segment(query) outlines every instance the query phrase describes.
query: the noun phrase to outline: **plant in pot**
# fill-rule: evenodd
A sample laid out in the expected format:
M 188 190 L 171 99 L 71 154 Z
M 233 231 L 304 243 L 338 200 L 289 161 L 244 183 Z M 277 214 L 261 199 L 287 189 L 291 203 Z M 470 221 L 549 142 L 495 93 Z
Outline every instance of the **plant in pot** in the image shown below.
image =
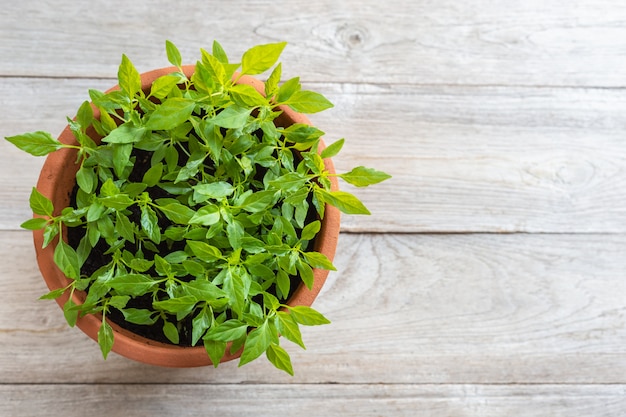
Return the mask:
M 389 175 L 364 166 L 337 175 L 329 158 L 340 152 L 342 139 L 325 148 L 322 131 L 311 125 L 302 113 L 315 113 L 333 106 L 319 93 L 303 90 L 297 77 L 281 83 L 281 63 L 276 63 L 286 43 L 258 45 L 246 51 L 237 65 L 230 62 L 220 44 L 214 41 L 211 52 L 201 49 L 201 59 L 193 66 L 183 66 L 179 50 L 167 40 L 166 51 L 171 67 L 140 74 L 125 55 L 118 70 L 118 85 L 105 92 L 89 90 L 91 101 L 83 103 L 58 139 L 41 131 L 5 138 L 33 156 L 48 156 L 29 200 L 35 216 L 21 225 L 34 233 L 39 266 L 50 291 L 41 298 L 57 300 L 70 326 L 76 325 L 98 342 L 105 359 L 111 350 L 135 360 L 163 366 L 201 366 L 238 358 L 241 366 L 265 354 L 273 365 L 293 375 L 290 356 L 280 345 L 280 336 L 305 348 L 298 326 L 326 324 L 328 320 L 311 306 L 332 266 L 339 229 L 339 211 L 351 214 L 370 214 L 354 195 L 338 190 L 337 177 L 361 187 L 389 179 Z M 249 77 L 272 70 L 266 82 Z

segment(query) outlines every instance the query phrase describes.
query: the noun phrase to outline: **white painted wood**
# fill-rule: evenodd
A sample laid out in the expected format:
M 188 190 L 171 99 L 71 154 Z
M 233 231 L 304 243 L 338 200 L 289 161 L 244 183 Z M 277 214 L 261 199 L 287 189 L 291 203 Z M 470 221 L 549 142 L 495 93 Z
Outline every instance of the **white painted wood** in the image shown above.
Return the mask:
M 626 121 L 626 94 L 625 90 L 494 87 L 454 87 L 378 86 L 347 84 L 314 84 L 314 88 L 327 95 L 337 106 L 333 109 L 310 118 L 325 131 L 328 143 L 345 136 L 346 145 L 336 160 L 338 171 L 344 172 L 358 165 L 371 166 L 390 173 L 394 178 L 368 190 L 341 185 L 362 198 L 372 212 L 373 216 L 343 216 L 343 230 L 353 232 L 626 232 L 626 143 L 623 132 Z M 3 122 L 0 126 L 0 137 L 35 130 L 45 130 L 58 134 L 83 100 L 89 88 L 105 89 L 114 84 L 112 80 L 68 80 L 0 78 L 0 89 L 8 91 L 0 105 Z M 0 141 L 0 228 L 15 230 L 22 221 L 30 216 L 27 199 L 43 161 L 19 151 L 5 141 Z M 13 89 L 17 80 L 25 89 Z
M 236 363 L 223 364 L 219 369 L 163 369 L 137 364 L 115 355 L 102 362 L 97 345 L 76 329 L 68 329 L 55 302 L 36 300 L 46 289 L 36 269 L 30 234 L 16 229 L 29 214 L 27 198 L 42 163 L 0 141 L 0 340 L 0 416 L 78 415 L 141 416 L 249 415 L 350 416 L 626 416 L 626 319 L 624 272 L 626 268 L 626 140 L 626 3 L 616 0 L 457 1 L 453 0 L 332 1 L 272 0 L 213 2 L 151 0 L 31 1 L 2 2 L 0 16 L 0 137 L 32 130 L 59 132 L 90 89 L 112 86 L 122 52 L 128 54 L 140 71 L 165 66 L 164 39 L 174 40 L 189 63 L 216 38 L 234 58 L 254 44 L 284 40 L 290 42 L 283 55 L 285 77 L 300 75 L 306 87 L 325 93 L 337 106 L 331 111 L 312 116 L 330 142 L 344 136 L 348 141 L 336 164 L 340 171 L 362 164 L 388 171 L 395 178 L 373 189 L 343 188 L 359 195 L 374 214 L 369 217 L 344 217 L 336 267 L 316 305 L 333 320 L 333 325 L 305 329 L 306 352 L 288 344 L 297 375 L 291 379 L 261 360 L 238 369 Z
M 606 417 L 622 417 L 626 409 L 626 385 L 576 386 L 552 386 L 516 385 L 508 386 L 452 385 L 257 385 L 206 385 L 202 384 L 150 385 L 111 385 L 107 384 L 73 385 L 46 385 L 0 386 L 0 394 L 5 400 L 0 403 L 0 414 L 14 417 L 59 415 L 74 416 L 93 415 L 151 417 L 157 415 L 184 417 L 212 414 L 228 417 L 254 414 L 259 417 L 273 417 L 277 415 L 309 417 L 330 416 L 355 417 L 401 416 L 412 417 L 444 417 L 451 416 L 500 417 L 505 416 L 528 417 L 568 417 L 573 416 Z
M 427 384 L 476 383 L 480 384 L 535 383 L 626 383 L 626 310 L 624 306 L 626 258 L 626 235 L 438 235 L 342 234 L 335 263 L 340 272 L 332 273 L 315 306 L 332 320 L 331 325 L 303 329 L 307 352 L 285 341 L 285 346 L 293 356 L 296 377 L 291 379 L 263 361 L 238 369 L 233 362 L 214 370 L 210 368 L 179 370 L 162 369 L 138 364 L 112 354 L 105 363 L 96 344 L 78 330 L 66 327 L 62 313 L 54 302 L 36 300 L 46 290 L 34 262 L 29 232 L 0 232 L 0 255 L 21 261 L 7 264 L 0 280 L 0 364 L 0 383 L 168 383 L 201 382 L 222 383 L 261 382 Z
M 377 0 L 326 0 L 313 2 L 300 0 L 205 2 L 182 0 L 175 5 L 165 0 L 148 1 L 98 0 L 70 4 L 41 0 L 5 2 L 0 17 L 0 53 L 4 58 L 0 63 L 0 75 L 111 77 L 124 52 L 143 70 L 165 64 L 164 39 L 170 39 L 179 45 L 187 60 L 194 62 L 200 47 L 209 47 L 213 39 L 219 39 L 234 58 L 251 45 L 285 40 L 291 44 L 284 55 L 287 73 L 302 75 L 304 80 L 436 84 L 510 85 L 623 86 L 626 81 L 626 6 L 620 0 L 538 0 L 516 1 L 394 0 L 381 5 Z

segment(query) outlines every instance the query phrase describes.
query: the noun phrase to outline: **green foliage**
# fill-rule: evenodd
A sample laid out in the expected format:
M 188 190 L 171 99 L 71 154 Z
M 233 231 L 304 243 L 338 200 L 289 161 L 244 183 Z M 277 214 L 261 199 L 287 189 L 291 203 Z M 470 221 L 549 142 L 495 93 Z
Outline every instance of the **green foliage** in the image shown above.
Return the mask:
M 219 43 L 214 42 L 210 53 L 204 49 L 191 78 L 183 75 L 181 54 L 173 43 L 166 41 L 167 59 L 179 70 L 158 78 L 145 92 L 141 87 L 141 76 L 125 54 L 118 70 L 119 90 L 106 93 L 90 90 L 91 102 L 83 102 L 70 126 L 78 144 L 64 144 L 42 131 L 5 138 L 31 155 L 42 156 L 67 147 L 78 151 L 77 191 L 73 207 L 54 207 L 52 201 L 33 187 L 29 202 L 36 217 L 21 224 L 27 230 L 43 229 L 44 247 L 57 239 L 53 261 L 73 283 L 40 297 L 49 300 L 77 290 L 87 292 L 84 303 L 76 306 L 71 297 L 64 305 L 65 318 L 72 327 L 80 314 L 103 314 L 97 341 L 105 358 L 113 347 L 114 333 L 106 318 L 115 310 L 130 324 L 158 327 L 172 344 L 203 344 L 215 367 L 226 353 L 242 349 L 240 366 L 265 355 L 275 367 L 294 375 L 288 352 L 280 346 L 279 335 L 304 348 L 300 327 L 330 323 L 323 315 L 310 307 L 286 305 L 296 277 L 311 289 L 316 269 L 336 270 L 329 258 L 312 250 L 328 203 L 349 214 L 370 214 L 355 195 L 330 189 L 332 175 L 360 188 L 390 178 L 387 174 L 361 166 L 343 174 L 330 174 L 322 160 L 337 155 L 344 143 L 343 138 L 317 153 L 322 131 L 315 127 L 301 124 L 280 128 L 273 124 L 282 104 L 302 113 L 315 113 L 333 106 L 321 93 L 303 90 L 298 77 L 280 83 L 282 68 L 278 60 L 285 42 L 255 46 L 244 53 L 239 64 L 232 64 Z M 261 94 L 249 85 L 236 83 L 243 74 L 259 74 L 272 70 Z M 97 246 L 101 264 L 94 272 L 83 267 Z M 80 230 L 80 243 L 73 246 L 66 242 L 65 230 Z M 100 109 L 100 118 L 94 118 L 94 108 Z
M 20 135 L 4 138 L 8 141 L 12 143 L 19 148 L 29 153 L 34 156 L 44 156 L 52 152 L 62 148 L 63 145 L 54 138 L 53 138 L 51 134 L 47 132 L 37 131 L 38 132 L 27 133 Z

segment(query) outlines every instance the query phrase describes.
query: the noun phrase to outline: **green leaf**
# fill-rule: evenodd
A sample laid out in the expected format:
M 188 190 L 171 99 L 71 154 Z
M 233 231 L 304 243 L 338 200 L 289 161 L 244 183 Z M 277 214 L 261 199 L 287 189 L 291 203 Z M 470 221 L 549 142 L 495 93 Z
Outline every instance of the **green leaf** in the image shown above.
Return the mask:
M 266 97 L 271 98 L 276 94 L 282 73 L 282 66 L 280 62 L 274 69 L 267 80 L 264 85 L 265 93 Z
M 176 226 L 169 226 L 165 231 L 164 233 L 165 237 L 174 241 L 179 241 L 183 240 L 184 237 L 188 230 L 184 227 Z
M 78 316 L 79 311 L 72 308 L 77 305 L 73 302 L 71 296 L 64 304 L 63 308 L 64 316 L 67 322 L 70 327 L 75 327 Z
M 237 316 L 241 316 L 246 303 L 247 292 L 250 285 L 249 281 L 245 282 L 243 276 L 238 273 L 234 273 L 228 268 L 224 280 L 223 289 L 230 301 L 231 308 Z
M 108 215 L 102 217 L 97 220 L 97 226 L 102 236 L 106 239 L 114 239 L 115 232 L 115 228 L 112 219 Z
M 23 222 L 20 226 L 20 227 L 28 230 L 38 230 L 43 228 L 47 225 L 48 221 L 47 219 L 41 218 L 33 218 Z
M 289 295 L 291 283 L 289 277 L 287 273 L 281 269 L 280 271 L 279 269 L 276 276 L 278 289 L 282 295 L 282 298 L 287 298 L 288 294 Z
M 76 119 L 77 123 L 81 126 L 81 130 L 84 132 L 91 124 L 93 120 L 93 110 L 92 106 L 88 101 L 84 101 L 79 108 L 77 114 Z
M 321 228 L 321 224 L 319 220 L 310 223 L 305 226 L 301 233 L 301 240 L 310 240 L 314 238 L 320 230 Z
M 98 220 L 103 215 L 106 210 L 106 208 L 100 201 L 100 199 L 93 201 L 93 203 L 89 206 L 88 211 L 86 216 L 86 220 L 89 222 L 93 222 Z
M 139 142 L 144 136 L 147 130 L 143 127 L 137 127 L 132 123 L 128 122 L 119 126 L 115 129 L 110 132 L 107 136 L 102 139 L 102 142 L 109 143 L 126 144 Z
M 242 338 L 232 341 L 232 343 L 229 350 L 231 354 L 238 352 L 243 349 L 244 344 L 247 337 L 247 334 L 242 337 Z
M 200 196 L 216 199 L 220 199 L 229 196 L 233 193 L 235 189 L 230 183 L 223 181 L 218 182 L 201 184 L 193 187 L 194 191 L 194 201 L 201 202 L 199 201 L 204 201 Z
M 277 178 L 269 182 L 271 186 L 284 191 L 292 191 L 300 189 L 308 180 L 305 176 L 297 172 L 290 172 Z
M 201 50 L 202 54 L 202 63 L 204 68 L 210 76 L 213 81 L 218 85 L 223 85 L 227 82 L 226 72 L 225 68 L 223 64 L 219 59 L 205 51 L 206 50 Z
M 259 253 L 265 251 L 265 244 L 262 240 L 255 238 L 251 236 L 244 236 L 241 240 L 241 244 L 243 249 L 250 253 Z
M 190 295 L 194 296 L 197 300 L 210 302 L 215 300 L 221 298 L 225 297 L 225 293 L 212 282 L 205 279 L 197 279 L 186 283 L 182 284 L 185 291 Z M 188 262 L 194 262 L 193 260 Z M 203 270 L 204 273 L 204 267 Z
M 333 157 L 339 153 L 339 152 L 342 148 L 345 140 L 343 138 L 339 140 L 328 146 L 321 152 L 320 156 L 323 158 L 329 158 Z
M 163 206 L 159 206 L 159 210 L 170 220 L 175 223 L 180 224 L 188 224 L 192 218 L 196 215 L 196 212 L 188 207 L 179 203 L 173 203 Z
M 204 242 L 189 240 L 188 239 L 187 244 L 190 248 L 195 256 L 204 261 L 208 262 L 212 262 L 222 258 L 222 254 L 219 249 Z
M 182 262 L 182 264 L 186 272 L 190 275 L 197 277 L 203 277 L 206 271 L 204 267 L 200 262 L 193 260 L 186 260 Z
M 134 204 L 134 200 L 129 197 L 128 195 L 124 194 L 118 194 L 112 196 L 100 198 L 99 200 L 102 205 L 109 208 L 113 208 L 116 210 L 120 211 L 125 209 L 131 205 Z
M 276 192 L 272 190 L 268 190 L 264 191 L 260 191 L 249 195 L 241 204 L 241 208 L 247 211 L 252 213 L 256 213 L 264 210 L 273 203 Z
M 301 87 L 300 80 L 299 82 L 299 77 L 295 77 L 288 80 L 281 85 L 278 91 L 277 100 L 278 103 L 284 103 L 292 97 L 296 92 L 300 91 Z
M 150 96 L 156 97 L 160 100 L 164 99 L 172 90 L 179 82 L 179 78 L 175 76 L 169 74 L 160 77 L 155 80 L 151 86 Z
M 294 242 L 298 240 L 297 234 L 294 227 L 291 222 L 291 221 L 284 217 L 278 217 L 278 218 L 281 222 L 283 226 L 283 231 L 284 233 L 287 237 L 292 239 L 291 242 Z M 289 243 L 290 241 L 288 238 L 287 242 Z M 297 253 L 295 252 L 291 252 L 295 254 Z
M 62 240 L 59 240 L 55 249 L 53 258 L 55 263 L 68 278 L 77 279 L 80 277 L 80 263 L 79 258 L 74 249 Z
M 306 348 L 303 342 L 300 330 L 298 324 L 295 320 L 290 314 L 283 311 L 278 311 L 276 316 L 277 318 L 277 327 L 280 334 L 288 340 L 299 345 L 304 349 Z
M 247 336 L 242 354 L 239 362 L 239 366 L 242 366 L 252 361 L 257 358 L 267 350 L 271 343 L 272 339 L 270 326 L 267 321 L 259 327 L 251 331 Z
M 124 170 L 129 163 L 131 153 L 133 149 L 133 145 L 129 143 L 127 144 L 117 144 L 113 145 L 113 161 L 114 171 L 118 178 L 122 178 Z
M 168 130 L 173 129 L 180 125 L 189 119 L 196 105 L 195 101 L 188 99 L 175 97 L 166 100 L 151 114 L 145 127 L 150 130 Z
M 278 60 L 278 59 L 286 45 L 286 42 L 281 42 L 279 43 L 268 44 L 262 45 L 258 45 L 251 48 L 244 53 L 242 59 L 242 73 L 250 75 L 260 74 L 271 68 Z
M 210 151 L 212 159 L 215 161 L 219 161 L 223 144 L 223 141 L 221 135 L 220 128 L 207 120 L 203 120 L 200 124 L 197 125 L 196 130 L 202 139 L 204 140 Z
M 93 248 L 89 241 L 89 237 L 86 235 L 80 239 L 79 244 L 76 250 L 77 254 L 79 258 L 79 264 L 82 265 L 86 261 L 90 254 Z
M 156 313 L 152 310 L 131 308 L 128 308 L 121 310 L 125 320 L 131 323 L 142 325 L 153 325 L 157 320 L 159 316 L 155 317 Z
M 226 351 L 227 343 L 225 342 L 207 339 L 208 338 L 204 338 L 203 340 L 205 348 L 209 357 L 215 368 L 217 368 Z
M 142 227 L 149 239 L 153 241 L 154 243 L 159 244 L 161 240 L 161 234 L 160 229 L 158 223 L 158 219 L 154 210 L 147 206 L 141 206 L 141 213 L 140 222 Z
M 118 186 L 115 183 L 112 178 L 108 178 L 104 183 L 101 188 L 101 195 L 106 197 L 107 196 L 113 196 L 118 195 L 120 191 Z
M 168 59 L 169 62 L 173 65 L 179 67 L 182 65 L 182 58 L 180 53 L 178 49 L 171 41 L 167 40 L 166 41 L 166 51 Z
M 242 247 L 242 239 L 245 233 L 244 228 L 240 222 L 236 221 L 231 221 L 233 222 L 228 223 L 226 229 L 228 240 L 230 244 L 233 249 L 238 249 Z
M 178 297 L 160 301 L 154 301 L 152 306 L 156 309 L 168 312 L 173 314 L 178 313 L 190 312 L 195 306 L 197 302 L 196 298 L 192 296 L 187 295 L 187 296 Z
M 159 282 L 146 275 L 133 273 L 131 274 L 126 274 L 115 276 L 107 281 L 107 285 L 116 290 L 119 295 L 141 296 L 142 295 L 151 292 Z
M 212 316 L 207 308 L 202 308 L 192 321 L 192 345 L 196 345 L 196 343 L 200 340 L 207 330 L 211 325 L 212 321 Z
M 144 175 L 141 182 L 145 184 L 149 187 L 152 187 L 158 184 L 162 177 L 163 171 L 163 163 L 159 162 L 148 169 Z
M 159 151 L 163 151 L 164 157 L 168 171 L 174 171 L 178 163 L 179 157 L 178 151 L 175 146 L 171 145 L 166 145 L 165 150 L 162 148 L 159 149 Z M 159 185 L 163 188 L 163 184 Z
M 314 273 L 310 265 L 304 262 L 300 258 L 296 263 L 296 267 L 302 282 L 306 285 L 308 289 L 312 289 L 314 281 Z
M 336 270 L 332 263 L 324 254 L 317 252 L 302 252 L 308 264 L 314 268 L 329 270 L 334 271 Z
M 202 240 L 207 238 L 207 235 L 210 229 L 209 229 L 202 227 L 194 227 L 196 228 L 191 228 L 183 233 L 183 238 L 195 241 Z
M 270 293 L 264 291 L 263 296 L 263 303 L 264 307 L 272 311 L 277 311 L 280 307 L 280 303 L 276 297 Z
M 119 67 L 118 72 L 118 82 L 120 87 L 129 97 L 133 97 L 135 93 L 139 92 L 141 89 L 141 81 L 139 73 L 135 67 L 126 55 L 122 55 L 122 61 Z
M 194 72 L 191 77 L 191 82 L 193 83 L 195 90 L 196 90 L 202 93 L 211 94 L 215 91 L 215 79 L 207 67 L 206 63 L 197 62 L 195 66 Z M 205 51 L 202 48 L 201 51 Z
M 286 103 L 290 107 L 297 112 L 310 114 L 311 113 L 316 113 L 333 107 L 333 104 L 321 94 L 313 91 L 302 90 L 294 93 Z
M 177 329 L 175 325 L 169 321 L 165 320 L 164 322 L 163 329 L 162 329 L 164 334 L 167 338 L 168 340 L 174 344 L 178 344 L 179 342 L 179 334 Z
M 342 179 L 349 183 L 358 187 L 362 187 L 374 184 L 379 183 L 387 179 L 391 178 L 391 176 L 381 171 L 378 171 L 374 169 L 360 166 L 351 170 L 350 172 L 339 175 Z
M 100 118 L 99 120 L 101 124 L 101 126 L 104 130 L 103 136 L 106 134 L 111 133 L 109 132 L 118 127 L 115 121 L 109 114 L 105 108 L 100 108 L 99 106 L 100 114 Z
M 135 232 L 134 225 L 130 221 L 127 216 L 119 212 L 116 212 L 116 221 L 115 225 L 116 229 L 121 237 L 132 243 L 136 242 L 135 241 Z
M 228 57 L 220 43 L 218 41 L 214 40 L 212 46 L 212 50 L 213 56 L 219 60 L 222 64 L 228 64 Z
M 239 339 L 246 335 L 248 325 L 236 319 L 231 319 L 211 328 L 204 337 L 205 340 L 212 340 L 226 342 Z
M 172 268 L 170 263 L 165 259 L 159 255 L 155 255 L 154 259 L 155 265 L 155 269 L 158 275 L 163 276 L 170 276 L 172 272 Z
M 240 107 L 236 105 L 233 105 L 228 107 L 215 116 L 211 121 L 214 125 L 225 128 L 230 129 L 236 129 L 241 128 L 245 125 L 250 114 L 252 110 L 251 108 Z
M 324 161 L 319 154 L 315 153 L 308 152 L 303 154 L 306 166 L 310 168 L 313 173 L 321 175 L 325 170 L 325 166 Z
M 93 168 L 82 165 L 79 169 L 76 174 L 76 181 L 79 186 L 85 193 L 90 194 L 94 191 L 97 184 L 97 176 Z
M 129 267 L 133 270 L 139 272 L 145 272 L 150 269 L 153 265 L 154 261 L 149 260 L 141 258 L 134 258 L 129 262 Z
M 220 214 L 218 206 L 212 204 L 208 204 L 200 208 L 188 221 L 189 224 L 198 224 L 208 226 L 218 223 L 220 219 Z
M 299 123 L 295 123 L 286 128 L 281 130 L 281 132 L 285 137 L 288 141 L 296 143 L 309 143 L 314 142 L 322 136 L 324 132 L 313 126 L 305 124 Z
M 367 215 L 371 214 L 369 211 L 358 198 L 348 192 L 340 191 L 333 191 L 329 192 L 320 188 L 319 193 L 324 202 L 336 207 L 341 211 L 347 214 L 365 214 Z
M 6 137 L 5 139 L 13 144 L 20 149 L 34 156 L 44 156 L 59 149 L 63 148 L 63 144 L 54 138 L 49 132 L 38 131 L 37 132 L 27 133 L 21 135 Z
M 238 84 L 231 87 L 230 92 L 231 97 L 236 104 L 245 107 L 247 106 L 252 107 L 256 107 L 260 106 L 267 105 L 267 99 L 260 94 L 255 88 L 249 85 L 245 84 Z
M 130 296 L 126 295 L 116 295 L 111 297 L 108 301 L 108 305 L 109 305 L 119 310 L 123 309 L 126 305 L 130 299 Z
M 266 356 L 271 363 L 278 369 L 282 370 L 293 376 L 294 374 L 290 357 L 288 353 L 281 347 L 275 344 L 270 344 L 266 352 Z
M 320 313 L 312 308 L 307 306 L 287 306 L 290 313 L 294 319 L 297 323 L 309 326 L 318 325 L 328 324 L 331 322 Z
M 52 241 L 54 237 L 58 235 L 60 231 L 60 223 L 54 222 L 53 223 L 49 223 L 44 229 L 43 235 L 44 237 L 44 241 L 42 247 L 44 248 L 48 246 Z
M 68 288 L 59 288 L 55 290 L 53 290 L 39 297 L 39 300 L 42 300 L 55 299 L 59 297 L 64 294 L 67 289 Z
M 185 166 L 181 168 L 175 180 L 175 184 L 186 180 L 196 175 L 203 164 L 207 154 L 198 155 L 194 153 L 187 162 Z
M 103 356 L 105 360 L 106 359 L 113 346 L 114 338 L 113 330 L 109 324 L 105 321 L 103 321 L 99 329 L 98 334 L 98 343 L 100 347 Z

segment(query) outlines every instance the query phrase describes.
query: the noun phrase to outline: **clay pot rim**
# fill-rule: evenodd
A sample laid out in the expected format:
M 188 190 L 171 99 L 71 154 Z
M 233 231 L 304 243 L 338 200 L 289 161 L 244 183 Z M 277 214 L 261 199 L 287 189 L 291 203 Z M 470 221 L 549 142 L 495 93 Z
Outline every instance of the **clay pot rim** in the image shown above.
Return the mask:
M 108 320 L 114 332 L 114 342 L 112 351 L 130 359 L 147 364 L 168 367 L 187 367 L 206 366 L 212 364 L 203 346 L 185 347 L 158 342 L 138 335 Z M 78 167 L 74 164 L 77 150 L 63 149 L 48 155 L 43 165 L 37 185 L 38 190 L 53 201 L 55 207 L 66 207 L 69 202 L 69 195 L 59 195 L 59 185 L 73 180 L 72 187 L 75 182 L 75 173 Z M 53 256 L 56 240 L 43 249 L 43 230 L 35 230 L 33 235 L 39 268 L 50 291 L 65 287 L 71 282 L 54 263 Z M 323 253 L 332 261 L 336 250 L 340 224 L 340 211 L 334 207 L 326 205 L 322 227 L 316 239 L 314 250 Z M 311 305 L 321 290 L 329 271 L 314 268 L 314 284 L 310 291 L 302 282 L 288 301 L 288 305 Z M 96 342 L 97 334 L 103 316 L 90 314 L 77 319 L 76 326 Z M 179 71 L 178 67 L 165 67 L 141 73 L 142 89 L 147 91 L 155 80 L 164 75 Z M 279 106 L 283 113 L 278 119 L 290 124 L 297 123 L 311 124 L 307 117 L 285 106 Z M 236 82 L 251 85 L 264 95 L 264 82 L 244 74 Z M 59 140 L 64 143 L 76 143 L 68 125 L 59 136 Z M 221 362 L 237 359 L 241 354 L 241 350 L 230 354 L 230 344 Z M 194 64 L 181 67 L 187 77 L 191 77 L 195 69 Z M 335 174 L 333 161 L 325 158 L 324 162 L 328 171 Z M 67 293 L 56 299 L 61 309 L 69 297 Z M 338 183 L 336 177 L 330 176 L 332 190 L 338 190 Z M 80 295 L 75 292 L 72 300 L 78 304 L 82 303 Z M 324 142 L 320 139 L 319 152 L 325 148 Z M 94 116 L 99 118 L 99 110 L 94 108 Z M 118 84 L 106 92 L 119 89 Z M 240 75 L 234 74 L 233 79 Z

